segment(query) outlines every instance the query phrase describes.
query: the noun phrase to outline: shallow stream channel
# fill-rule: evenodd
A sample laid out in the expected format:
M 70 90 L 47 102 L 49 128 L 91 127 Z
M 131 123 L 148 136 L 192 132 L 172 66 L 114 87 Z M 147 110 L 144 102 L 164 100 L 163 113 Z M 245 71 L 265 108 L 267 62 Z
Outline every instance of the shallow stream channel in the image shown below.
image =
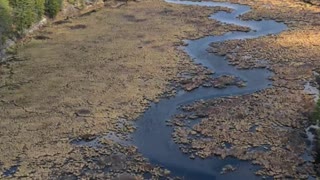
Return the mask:
M 213 157 L 205 159 L 198 158 L 192 159 L 181 151 L 178 146 L 172 139 L 173 127 L 167 126 L 166 122 L 172 118 L 175 114 L 179 114 L 181 111 L 179 107 L 199 100 L 212 99 L 220 97 L 235 96 L 249 94 L 263 90 L 272 86 L 271 82 L 269 78 L 272 74 L 269 70 L 261 68 L 240 70 L 233 66 L 228 64 L 224 57 L 211 53 L 207 52 L 209 45 L 215 42 L 221 42 L 229 40 L 251 39 L 269 35 L 275 35 L 287 29 L 286 25 L 272 20 L 250 21 L 243 21 L 238 17 L 250 11 L 250 7 L 243 5 L 227 3 L 213 2 L 202 2 L 171 0 L 166 0 L 167 3 L 179 4 L 183 6 L 225 7 L 232 9 L 231 13 L 221 11 L 210 16 L 209 18 L 228 24 L 233 24 L 251 28 L 250 32 L 229 32 L 221 36 L 208 36 L 195 40 L 186 40 L 187 46 L 181 47 L 195 62 L 204 66 L 215 73 L 213 76 L 229 75 L 234 76 L 246 82 L 246 87 L 228 86 L 227 88 L 219 89 L 201 87 L 189 92 L 182 91 L 173 97 L 160 100 L 158 103 L 153 103 L 149 109 L 137 119 L 137 129 L 133 135 L 133 144 L 138 147 L 138 151 L 152 163 L 168 169 L 173 176 L 178 176 L 187 179 L 199 179 L 203 180 L 224 179 L 262 179 L 263 177 L 255 175 L 255 172 L 261 167 L 253 165 L 248 161 L 241 161 L 235 158 L 228 157 L 224 159 L 217 157 Z M 227 164 L 238 169 L 233 172 L 222 174 L 221 171 Z

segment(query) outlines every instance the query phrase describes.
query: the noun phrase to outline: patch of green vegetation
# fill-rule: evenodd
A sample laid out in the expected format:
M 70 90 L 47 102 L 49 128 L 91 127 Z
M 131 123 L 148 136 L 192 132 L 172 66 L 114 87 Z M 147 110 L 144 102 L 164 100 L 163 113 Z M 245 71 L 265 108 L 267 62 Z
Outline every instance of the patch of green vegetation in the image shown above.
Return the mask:
M 41 20 L 45 12 L 45 0 L 35 0 L 35 6 L 34 10 L 35 8 L 36 18 L 37 20 Z
M 13 39 L 21 37 L 25 34 L 25 30 L 31 27 L 35 23 L 40 21 L 43 17 L 45 15 L 49 16 L 50 18 L 54 18 L 58 13 L 61 9 L 63 0 L 0 0 L 0 48 L 3 48 L 3 44 L 9 39 Z M 6 49 L 7 54 L 14 53 L 15 49 L 14 47 Z
M 46 0 L 45 4 L 46 16 L 47 14 L 50 18 L 54 18 L 61 9 L 62 5 L 62 0 Z
M 316 122 L 320 120 L 320 99 L 319 99 L 316 104 L 314 111 L 312 114 L 312 117 L 311 118 L 313 123 L 318 123 Z
M 24 30 L 32 26 L 36 22 L 40 21 L 45 14 L 51 18 L 54 18 L 58 13 L 61 9 L 63 0 L 0 0 L 0 36 L 1 36 L 0 40 L 3 42 L 6 37 L 12 35 L 12 34 L 16 35 L 20 35 L 24 33 Z
M 14 30 L 20 34 L 24 32 L 22 31 L 28 28 L 36 21 L 37 13 L 36 11 L 35 13 L 35 2 L 30 0 L 11 0 L 10 2 L 13 6 L 13 14 L 12 18 L 13 20 Z
M 9 1 L 7 0 L 0 0 L 0 38 L 0 44 L 2 44 L 5 40 L 6 36 L 4 36 L 10 32 L 11 32 L 11 27 L 12 21 L 11 16 L 12 10 L 10 6 L 9 5 Z

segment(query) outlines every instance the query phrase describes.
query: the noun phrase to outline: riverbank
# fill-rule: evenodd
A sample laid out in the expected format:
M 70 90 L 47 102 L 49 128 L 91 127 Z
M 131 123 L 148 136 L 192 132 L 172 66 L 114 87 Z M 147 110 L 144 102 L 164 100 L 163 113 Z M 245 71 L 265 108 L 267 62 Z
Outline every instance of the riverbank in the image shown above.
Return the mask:
M 139 177 L 158 177 L 170 173 L 163 169 L 150 165 L 138 152 L 134 147 L 121 145 L 107 138 L 102 138 L 101 145 L 105 148 L 91 148 L 87 146 L 76 146 L 70 143 L 77 139 L 88 141 L 107 133 L 127 134 L 135 130 L 129 121 L 136 118 L 147 108 L 151 101 L 158 101 L 161 94 L 167 91 L 171 80 L 175 79 L 179 72 L 197 69 L 190 61 L 187 56 L 176 48 L 185 39 L 195 39 L 209 34 L 219 35 L 229 31 L 243 29 L 239 27 L 224 25 L 212 20 L 207 20 L 207 16 L 222 8 L 212 8 L 171 5 L 161 1 L 150 0 L 137 3 L 132 1 L 118 9 L 104 9 L 76 19 L 68 20 L 46 27 L 33 37 L 47 37 L 33 39 L 27 44 L 19 49 L 14 61 L 1 66 L 0 100 L 2 112 L 1 116 L 0 149 L 0 169 L 3 173 L 2 177 L 17 177 L 48 179 L 53 178 L 82 177 L 111 178 L 126 174 Z M 235 44 L 241 45 L 239 49 L 231 48 L 228 53 L 232 51 L 247 63 L 256 63 L 255 59 L 247 58 L 244 53 L 250 52 L 251 57 L 265 57 L 275 74 L 274 81 L 276 88 L 257 96 L 257 102 L 262 102 L 266 97 L 270 99 L 270 114 L 274 114 L 274 122 L 298 129 L 303 129 L 306 116 L 313 106 L 308 97 L 300 91 L 305 81 L 313 78 L 310 69 L 317 69 L 318 46 L 316 29 L 318 20 L 317 8 L 304 6 L 295 1 L 282 1 L 275 4 L 265 0 L 260 2 L 246 1 L 256 10 L 245 17 L 251 18 L 268 17 L 280 20 L 289 19 L 292 25 L 288 23 L 291 30 L 278 36 L 271 36 L 254 40 L 232 42 L 226 47 L 222 44 L 219 53 Z M 261 42 L 264 48 L 259 48 Z M 257 110 L 257 116 L 261 111 Z

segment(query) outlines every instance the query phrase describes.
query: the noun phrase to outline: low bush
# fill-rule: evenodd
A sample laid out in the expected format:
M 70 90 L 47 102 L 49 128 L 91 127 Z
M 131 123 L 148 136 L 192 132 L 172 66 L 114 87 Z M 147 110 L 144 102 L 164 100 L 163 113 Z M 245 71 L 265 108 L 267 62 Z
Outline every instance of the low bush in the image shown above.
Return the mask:
M 13 5 L 13 20 L 14 30 L 20 34 L 26 29 L 30 27 L 37 19 L 37 11 L 35 11 L 35 1 L 33 0 L 11 0 L 11 4 Z
M 54 18 L 61 9 L 62 5 L 62 0 L 46 0 L 45 4 L 45 8 L 46 14 L 47 15 L 51 18 Z
M 48 16 L 53 19 L 58 13 L 61 9 L 63 0 L 0 0 L 0 35 L 2 40 L 5 35 L 12 34 L 16 34 L 18 35 L 23 34 L 24 30 L 29 28 L 32 24 L 41 20 L 44 15 Z

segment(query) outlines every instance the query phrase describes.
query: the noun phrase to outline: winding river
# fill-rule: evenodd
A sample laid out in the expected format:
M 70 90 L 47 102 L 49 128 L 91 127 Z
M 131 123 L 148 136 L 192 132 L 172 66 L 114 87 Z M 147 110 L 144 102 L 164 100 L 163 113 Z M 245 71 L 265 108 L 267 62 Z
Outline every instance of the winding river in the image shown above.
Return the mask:
M 241 161 L 235 158 L 230 158 L 223 159 L 216 157 L 205 159 L 196 158 L 192 159 L 179 150 L 178 145 L 173 142 L 171 135 L 173 131 L 172 127 L 167 126 L 166 123 L 172 116 L 179 113 L 179 106 L 193 102 L 202 99 L 210 99 L 219 97 L 241 95 L 253 93 L 262 90 L 271 86 L 271 82 L 267 79 L 273 74 L 266 69 L 258 69 L 240 70 L 228 64 L 224 57 L 209 53 L 206 50 L 211 42 L 220 42 L 229 40 L 258 38 L 262 36 L 280 33 L 287 28 L 285 24 L 276 22 L 272 20 L 252 21 L 243 21 L 238 18 L 241 15 L 250 11 L 250 7 L 243 5 L 227 3 L 209 2 L 200 2 L 173 0 L 165 0 L 169 3 L 184 5 L 214 7 L 219 6 L 234 9 L 231 13 L 221 11 L 210 16 L 209 18 L 217 20 L 221 22 L 243 26 L 251 28 L 251 32 L 230 32 L 220 36 L 209 36 L 194 40 L 187 40 L 188 45 L 182 48 L 194 61 L 195 63 L 199 63 L 215 72 L 214 76 L 227 75 L 232 75 L 240 78 L 246 82 L 247 87 L 239 88 L 235 86 L 230 86 L 224 89 L 204 88 L 199 88 L 190 92 L 180 92 L 175 96 L 168 99 L 162 99 L 160 102 L 152 104 L 150 108 L 137 120 L 137 129 L 133 136 L 134 143 L 138 148 L 139 152 L 149 159 L 151 163 L 155 164 L 170 170 L 173 175 L 184 177 L 184 179 L 199 179 L 203 180 L 210 179 L 240 179 L 262 179 L 253 173 L 260 167 L 252 165 L 249 161 Z M 237 171 L 225 174 L 220 174 L 221 169 L 228 164 L 237 167 Z

